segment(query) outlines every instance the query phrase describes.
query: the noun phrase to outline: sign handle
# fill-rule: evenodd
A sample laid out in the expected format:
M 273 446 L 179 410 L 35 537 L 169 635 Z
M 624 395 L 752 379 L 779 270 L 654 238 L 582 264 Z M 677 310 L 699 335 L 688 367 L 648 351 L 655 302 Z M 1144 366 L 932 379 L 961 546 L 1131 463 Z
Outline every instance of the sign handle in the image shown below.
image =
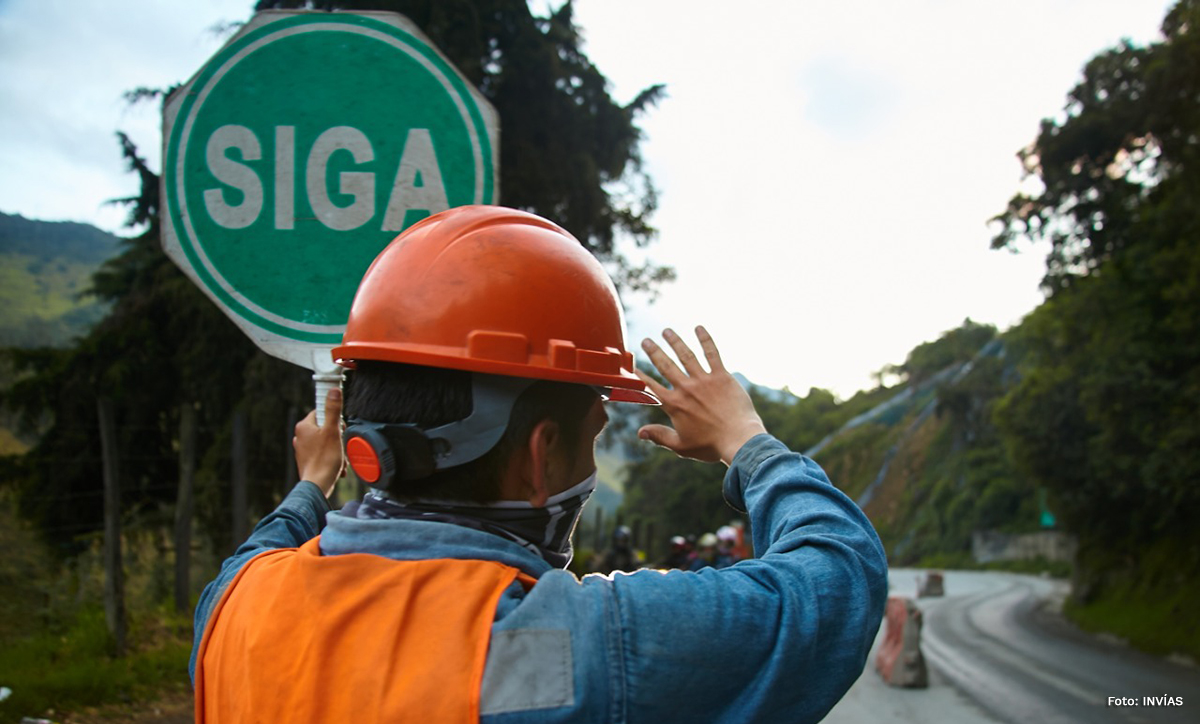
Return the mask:
M 313 363 L 313 378 L 315 385 L 316 422 L 319 426 L 323 426 L 325 421 L 325 406 L 327 393 L 333 389 L 340 389 L 343 381 L 343 371 L 341 367 L 332 363 L 328 347 L 314 351 L 312 355 Z
M 334 373 L 323 373 L 317 372 L 313 374 L 313 379 L 315 383 L 316 405 L 316 419 L 318 426 L 323 426 L 325 419 L 325 406 L 326 396 L 329 391 L 333 389 L 340 389 L 343 377 L 341 371 Z

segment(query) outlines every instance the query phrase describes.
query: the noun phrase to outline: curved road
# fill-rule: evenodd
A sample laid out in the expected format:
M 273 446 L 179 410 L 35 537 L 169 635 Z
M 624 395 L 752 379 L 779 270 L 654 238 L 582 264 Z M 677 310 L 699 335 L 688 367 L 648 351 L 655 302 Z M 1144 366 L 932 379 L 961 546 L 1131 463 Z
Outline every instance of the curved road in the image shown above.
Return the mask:
M 864 674 L 828 717 L 826 722 L 1014 722 L 1078 723 L 1200 722 L 1200 669 L 1146 655 L 1113 641 L 1083 633 L 1062 618 L 1057 609 L 1066 593 L 1066 583 L 1036 577 L 1004 573 L 950 571 L 945 574 L 945 596 L 917 600 L 924 614 L 922 647 L 930 672 L 930 688 L 913 690 L 886 687 L 873 668 L 874 651 Z M 894 569 L 890 572 L 893 595 L 914 595 L 918 571 Z M 1152 705 L 1145 697 L 1181 697 L 1182 706 Z M 1109 697 L 1131 699 L 1137 706 L 1109 705 Z

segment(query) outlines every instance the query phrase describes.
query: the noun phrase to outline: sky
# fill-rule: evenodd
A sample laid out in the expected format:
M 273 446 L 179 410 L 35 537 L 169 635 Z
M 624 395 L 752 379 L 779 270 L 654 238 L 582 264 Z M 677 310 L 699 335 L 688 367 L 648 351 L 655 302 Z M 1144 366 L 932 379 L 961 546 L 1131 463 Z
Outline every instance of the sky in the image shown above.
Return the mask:
M 1156 40 L 1167 0 L 747 0 L 737 4 L 704 0 L 576 0 L 575 11 L 590 59 L 609 78 L 614 99 L 627 104 L 646 86 L 665 83 L 667 98 L 640 119 L 645 165 L 660 192 L 656 241 L 645 250 L 625 250 L 674 267 L 678 280 L 662 287 L 656 300 L 626 296 L 631 345 L 668 325 L 684 333 L 701 323 L 714 335 L 727 365 L 757 383 L 805 394 L 810 387 L 829 388 L 843 398 L 874 385 L 872 372 L 903 361 L 908 351 L 969 319 L 1007 329 L 1040 303 L 1045 249 L 1026 245 L 1020 254 L 990 250 L 994 218 L 1015 192 L 1029 188 L 1015 154 L 1035 138 L 1042 118 L 1058 116 L 1087 59 L 1125 38 L 1141 44 Z M 191 77 L 223 44 L 222 24 L 248 19 L 253 3 L 247 0 L 0 0 L 0 211 L 37 219 L 84 221 L 121 234 L 125 211 L 105 202 L 137 193 L 137 178 L 124 169 L 114 132 L 126 131 L 155 171 L 161 168 L 161 129 L 157 102 L 130 107 L 121 94 L 136 87 L 166 87 Z

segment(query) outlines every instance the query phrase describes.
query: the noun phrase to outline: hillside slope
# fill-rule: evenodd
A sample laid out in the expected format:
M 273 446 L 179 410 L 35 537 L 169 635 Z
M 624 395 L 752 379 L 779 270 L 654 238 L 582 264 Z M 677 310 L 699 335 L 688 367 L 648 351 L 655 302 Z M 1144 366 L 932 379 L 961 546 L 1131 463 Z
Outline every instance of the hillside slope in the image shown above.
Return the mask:
M 1015 372 L 1006 360 L 1003 340 L 996 339 L 984 346 L 970 361 L 953 363 L 922 381 L 905 385 L 889 400 L 854 419 L 807 452 L 818 459 L 841 488 L 861 506 L 877 528 L 893 564 L 969 563 L 973 532 L 1025 533 L 1038 531 L 1054 518 L 1043 515 L 1040 492 L 1016 473 L 991 421 L 991 408 L 1005 392 Z
M 85 331 L 103 316 L 104 308 L 92 298 L 82 296 L 90 285 L 91 276 L 104 261 L 116 254 L 121 239 L 89 225 L 72 222 L 52 222 L 27 219 L 21 216 L 0 213 L 0 347 L 64 346 Z

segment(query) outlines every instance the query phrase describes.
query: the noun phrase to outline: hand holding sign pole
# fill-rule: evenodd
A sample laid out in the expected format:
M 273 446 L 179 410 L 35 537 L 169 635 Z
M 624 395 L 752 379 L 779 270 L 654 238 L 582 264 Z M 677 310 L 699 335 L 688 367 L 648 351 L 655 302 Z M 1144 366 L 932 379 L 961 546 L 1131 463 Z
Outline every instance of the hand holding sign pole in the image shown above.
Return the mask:
M 164 108 L 164 165 L 161 190 L 165 252 L 264 352 L 313 370 L 319 423 L 323 424 L 324 393 L 342 379 L 329 351 L 340 342 L 357 284 L 375 256 L 409 224 L 455 205 L 497 203 L 498 118 L 491 106 L 412 23 L 398 14 L 380 12 L 266 11 L 257 14 L 187 83 L 170 96 Z

